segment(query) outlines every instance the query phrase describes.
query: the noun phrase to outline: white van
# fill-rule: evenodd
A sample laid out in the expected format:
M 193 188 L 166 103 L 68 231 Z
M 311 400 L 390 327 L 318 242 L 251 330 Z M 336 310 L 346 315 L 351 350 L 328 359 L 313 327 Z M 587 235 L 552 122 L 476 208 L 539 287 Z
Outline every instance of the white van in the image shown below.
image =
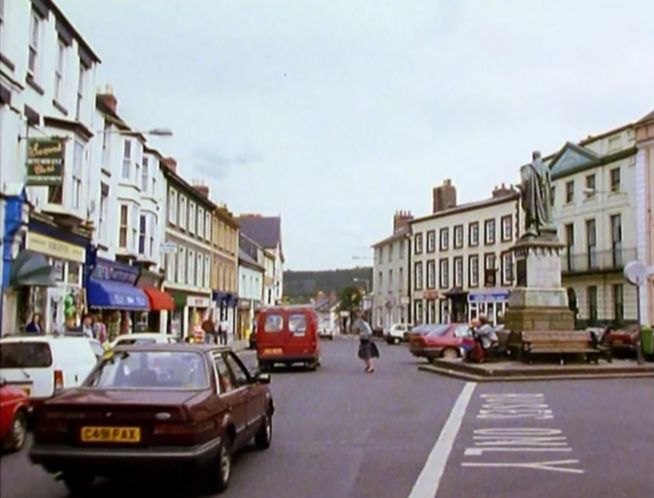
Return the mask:
M 0 339 L 0 376 L 5 378 L 9 384 L 20 388 L 26 391 L 31 401 L 38 401 L 52 397 L 56 390 L 79 386 L 95 366 L 98 359 L 88 338 L 84 337 L 49 336 L 45 335 L 25 336 L 11 336 Z

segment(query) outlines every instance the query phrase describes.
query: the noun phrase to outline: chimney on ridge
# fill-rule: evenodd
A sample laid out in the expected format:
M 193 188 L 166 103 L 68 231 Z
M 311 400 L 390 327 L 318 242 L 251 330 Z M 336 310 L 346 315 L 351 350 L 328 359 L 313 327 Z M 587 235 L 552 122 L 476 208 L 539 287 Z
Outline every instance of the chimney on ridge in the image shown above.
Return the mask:
M 442 185 L 434 188 L 433 191 L 433 214 L 451 208 L 456 207 L 457 203 L 456 198 L 456 189 L 450 179 L 445 179 Z
M 393 233 L 396 233 L 404 227 L 408 225 L 408 224 L 413 218 L 413 214 L 409 211 L 404 211 L 400 210 L 395 212 L 393 220 Z

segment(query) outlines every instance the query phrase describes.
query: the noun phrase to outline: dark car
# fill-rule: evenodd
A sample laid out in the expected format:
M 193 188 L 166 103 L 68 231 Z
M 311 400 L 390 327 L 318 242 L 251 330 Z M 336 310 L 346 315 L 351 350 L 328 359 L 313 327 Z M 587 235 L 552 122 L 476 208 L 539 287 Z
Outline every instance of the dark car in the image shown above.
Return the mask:
M 471 332 L 469 324 L 463 323 L 452 323 L 448 324 L 436 324 L 424 326 L 419 330 L 423 333 L 411 333 L 409 337 L 409 350 L 414 356 L 423 357 L 431 361 L 432 360 L 439 357 L 448 358 L 456 358 L 461 356 L 461 352 L 464 346 L 472 344 Z
M 149 344 L 119 347 L 107 353 L 81 386 L 64 392 L 35 409 L 34 444 L 29 454 L 31 460 L 52 473 L 59 473 L 71 492 L 86 496 L 97 475 L 115 478 L 148 474 L 165 475 L 203 471 L 215 490 L 222 491 L 228 486 L 232 468 L 232 454 L 253 439 L 257 448 L 264 449 L 271 445 L 272 431 L 273 400 L 267 384 L 271 380 L 266 374 L 253 377 L 237 355 L 228 348 L 208 345 L 178 344 Z

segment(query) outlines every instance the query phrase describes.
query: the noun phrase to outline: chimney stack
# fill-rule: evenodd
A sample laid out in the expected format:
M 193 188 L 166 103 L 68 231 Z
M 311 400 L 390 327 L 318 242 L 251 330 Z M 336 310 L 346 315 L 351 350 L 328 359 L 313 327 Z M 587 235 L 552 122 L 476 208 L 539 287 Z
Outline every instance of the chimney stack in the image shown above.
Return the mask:
M 107 85 L 104 93 L 99 93 L 96 98 L 107 108 L 114 114 L 118 113 L 117 112 L 117 99 L 113 93 L 113 90 L 111 86 Z
M 209 197 L 209 187 L 203 184 L 197 183 L 196 182 L 193 186 L 195 190 L 199 193 L 204 197 L 208 199 Z
M 174 173 L 176 173 L 177 164 L 176 160 L 172 157 L 166 157 L 161 160 L 161 164 L 163 164 L 166 168 Z
M 393 220 L 393 233 L 396 233 L 403 228 L 407 226 L 409 222 L 413 219 L 413 214 L 409 211 L 400 211 L 395 212 Z
M 511 186 L 506 186 L 504 182 L 499 186 L 495 186 L 492 192 L 492 197 L 495 198 L 503 197 L 514 193 L 515 192 Z
M 456 207 L 457 203 L 456 198 L 456 189 L 450 179 L 445 179 L 442 185 L 434 188 L 433 191 L 433 214 L 451 208 Z

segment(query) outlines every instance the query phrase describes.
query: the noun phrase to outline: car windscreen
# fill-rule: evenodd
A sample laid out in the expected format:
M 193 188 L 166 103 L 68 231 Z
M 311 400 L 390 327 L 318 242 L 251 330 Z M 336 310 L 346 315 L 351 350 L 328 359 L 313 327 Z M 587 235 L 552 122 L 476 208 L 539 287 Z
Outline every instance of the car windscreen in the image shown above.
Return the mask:
M 113 354 L 107 354 L 97 370 L 88 379 L 86 385 L 90 387 L 126 389 L 202 389 L 208 387 L 209 383 L 204 357 L 200 353 L 183 351 L 120 351 Z
M 0 368 L 47 368 L 51 366 L 53 361 L 50 345 L 46 342 L 21 342 L 9 343 L 0 344 Z

